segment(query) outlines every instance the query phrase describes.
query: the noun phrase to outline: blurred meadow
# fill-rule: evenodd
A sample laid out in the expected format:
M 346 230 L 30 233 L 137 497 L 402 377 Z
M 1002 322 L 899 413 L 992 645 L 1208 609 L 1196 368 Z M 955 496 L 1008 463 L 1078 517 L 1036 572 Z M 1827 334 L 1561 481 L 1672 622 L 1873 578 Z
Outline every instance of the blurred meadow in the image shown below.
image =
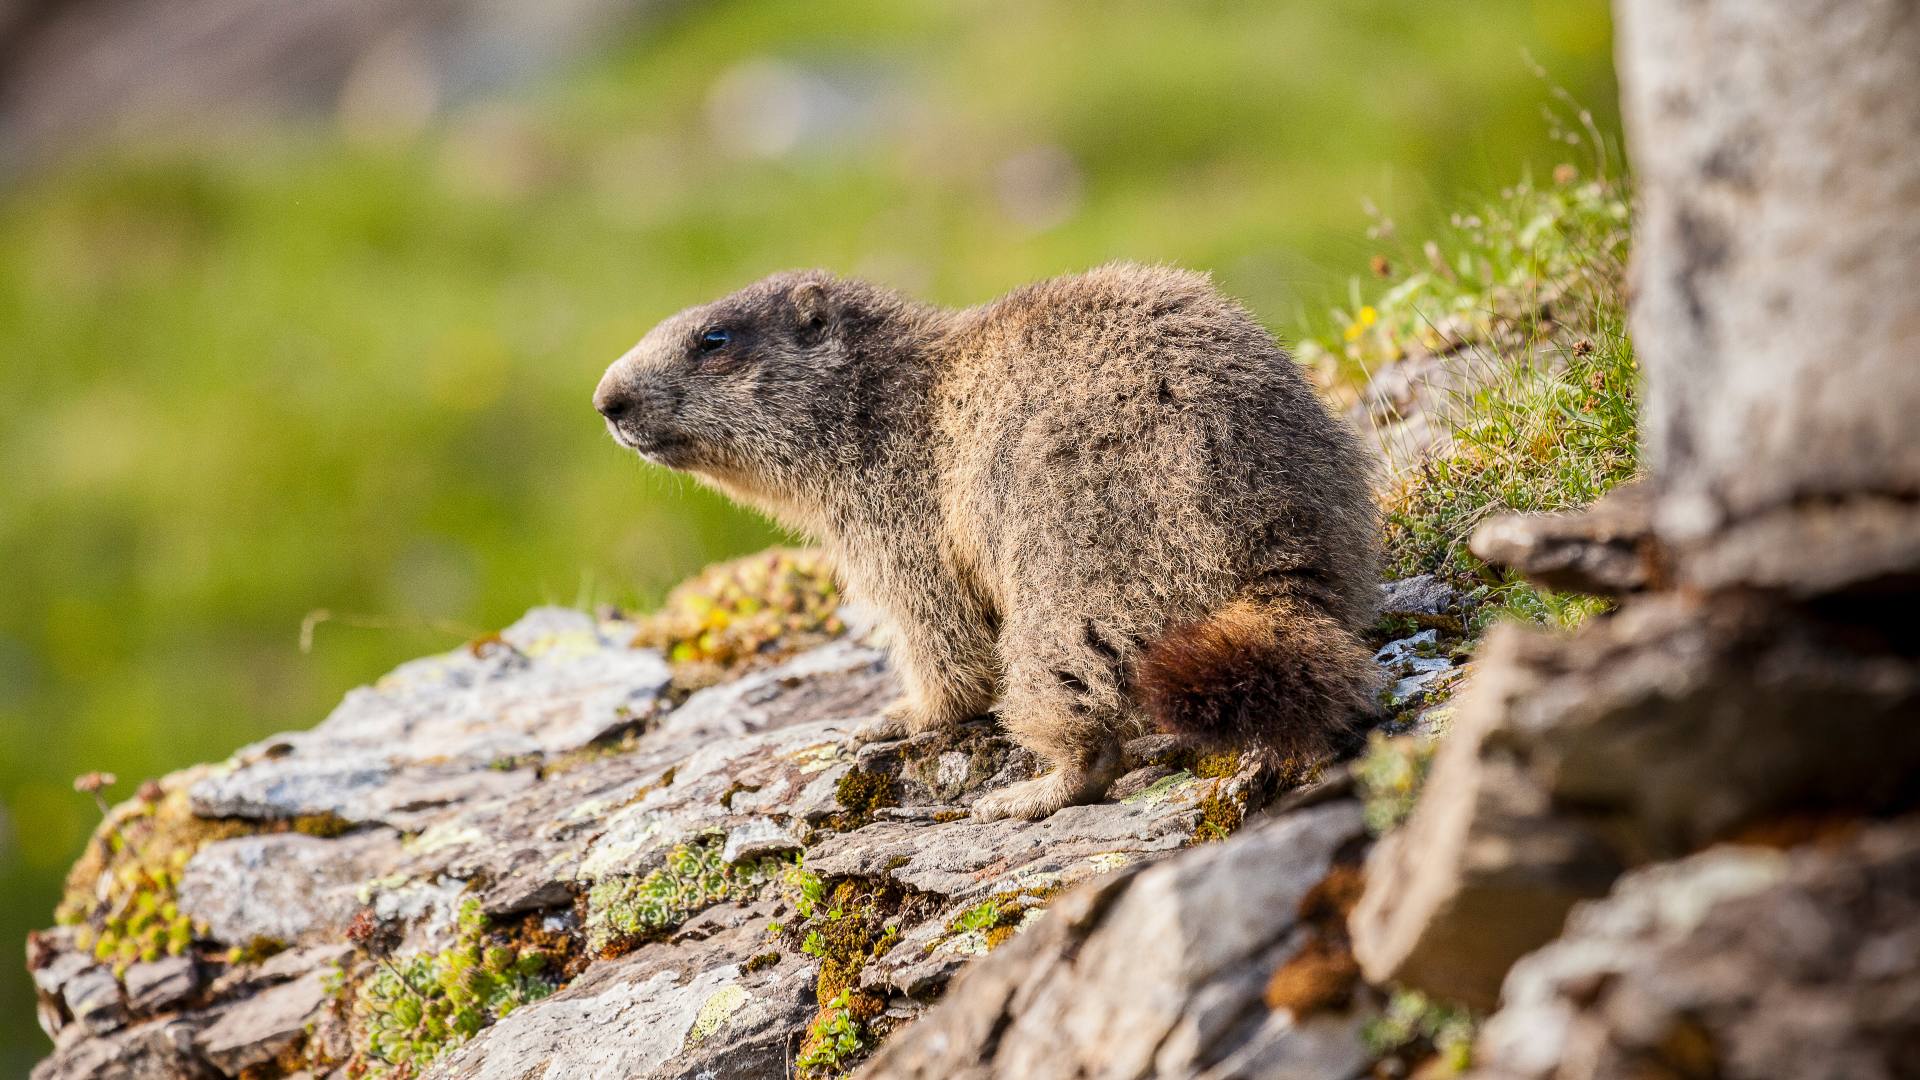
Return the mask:
M 484 90 L 429 93 L 397 62 L 363 71 L 316 107 L 232 117 L 211 106 L 194 138 L 100 137 L 0 176 L 0 941 L 48 923 L 61 879 L 98 815 L 72 776 L 107 769 L 124 799 L 140 781 L 321 718 L 345 690 L 414 655 L 450 648 L 542 603 L 648 605 L 701 564 L 771 543 L 768 525 L 613 448 L 587 403 L 600 370 L 662 316 L 780 268 L 823 264 L 958 305 L 982 301 L 1024 281 L 1123 257 L 1207 268 L 1286 339 L 1322 332 L 1389 230 L 1421 237 L 1461 202 L 1577 156 L 1541 116 L 1557 83 L 1613 127 L 1613 90 L 1605 0 L 1437 2 L 942 0 L 686 0 L 618 20 Z M 21 1075 L 45 1048 L 17 952 L 0 966 L 0 1075 Z

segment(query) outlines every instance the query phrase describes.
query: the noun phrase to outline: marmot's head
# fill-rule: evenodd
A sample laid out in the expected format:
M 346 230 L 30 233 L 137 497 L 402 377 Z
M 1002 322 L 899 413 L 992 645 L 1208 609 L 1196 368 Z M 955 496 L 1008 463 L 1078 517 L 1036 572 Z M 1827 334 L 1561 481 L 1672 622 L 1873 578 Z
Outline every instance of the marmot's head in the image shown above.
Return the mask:
M 595 391 L 594 404 L 616 441 L 658 464 L 695 471 L 779 479 L 815 465 L 834 440 L 858 440 L 871 418 L 876 341 L 914 308 L 887 290 L 817 271 L 775 274 L 718 301 L 688 309 L 663 321 L 609 367 Z

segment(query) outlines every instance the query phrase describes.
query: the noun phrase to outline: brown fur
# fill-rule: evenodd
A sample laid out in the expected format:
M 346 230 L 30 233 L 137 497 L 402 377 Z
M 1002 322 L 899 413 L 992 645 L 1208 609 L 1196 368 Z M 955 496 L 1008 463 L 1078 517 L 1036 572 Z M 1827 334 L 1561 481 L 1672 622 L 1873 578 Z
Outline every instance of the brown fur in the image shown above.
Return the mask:
M 1300 764 L 1321 762 L 1349 744 L 1356 721 L 1371 710 L 1371 659 L 1356 637 L 1316 606 L 1283 598 L 1257 599 L 1242 594 L 1203 620 L 1174 627 L 1148 646 L 1137 665 L 1136 689 L 1141 702 L 1163 727 L 1207 746 L 1259 746 Z
M 951 723 L 995 708 L 1008 731 L 1055 766 L 1048 776 L 983 796 L 976 815 L 1036 817 L 1101 795 L 1118 767 L 1120 742 L 1158 721 L 1202 739 L 1321 751 L 1370 695 L 1376 673 L 1354 635 L 1372 615 L 1376 527 L 1359 440 L 1324 408 L 1290 359 L 1242 308 L 1217 294 L 1204 276 L 1168 268 L 1118 264 L 1029 286 L 982 307 L 953 311 L 919 304 L 886 290 L 813 271 L 779 275 L 665 321 L 607 371 L 595 398 L 617 440 L 818 538 L 838 563 L 852 593 L 887 616 L 906 697 L 867 733 L 877 737 Z M 726 343 L 703 351 L 701 334 L 724 328 Z

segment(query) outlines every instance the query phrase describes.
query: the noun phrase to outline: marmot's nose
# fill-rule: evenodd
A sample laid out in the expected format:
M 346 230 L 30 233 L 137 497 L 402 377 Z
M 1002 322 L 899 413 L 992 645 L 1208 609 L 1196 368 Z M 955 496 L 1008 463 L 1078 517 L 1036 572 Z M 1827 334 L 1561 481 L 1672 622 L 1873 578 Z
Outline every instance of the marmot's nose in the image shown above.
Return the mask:
M 607 419 L 617 421 L 632 408 L 635 399 L 629 388 L 619 382 L 609 379 L 604 381 L 597 387 L 593 400 L 595 409 Z

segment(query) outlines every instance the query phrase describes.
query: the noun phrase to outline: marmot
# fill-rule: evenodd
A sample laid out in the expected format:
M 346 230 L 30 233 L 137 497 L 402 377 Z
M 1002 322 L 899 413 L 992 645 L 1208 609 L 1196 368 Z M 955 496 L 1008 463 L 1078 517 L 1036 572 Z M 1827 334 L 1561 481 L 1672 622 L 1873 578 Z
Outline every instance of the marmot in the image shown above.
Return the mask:
M 1155 725 L 1204 744 L 1257 744 L 1286 755 L 1322 755 L 1371 705 L 1377 671 L 1357 634 L 1370 619 L 1376 588 L 1376 520 L 1365 454 L 1356 435 L 1324 406 L 1290 358 L 1242 307 L 1215 291 L 1206 275 L 1164 267 L 1118 264 L 1025 286 L 987 305 L 956 311 L 923 304 L 883 288 L 817 271 L 782 273 L 664 321 L 606 371 L 593 400 L 615 439 L 648 460 L 683 471 L 823 542 L 853 595 L 892 622 L 892 653 L 906 696 L 864 734 L 870 740 L 950 724 L 994 709 L 1010 735 L 1051 763 L 1051 773 L 981 796 L 974 816 L 1041 818 L 1066 805 L 1098 799 L 1119 772 L 1121 743 Z

